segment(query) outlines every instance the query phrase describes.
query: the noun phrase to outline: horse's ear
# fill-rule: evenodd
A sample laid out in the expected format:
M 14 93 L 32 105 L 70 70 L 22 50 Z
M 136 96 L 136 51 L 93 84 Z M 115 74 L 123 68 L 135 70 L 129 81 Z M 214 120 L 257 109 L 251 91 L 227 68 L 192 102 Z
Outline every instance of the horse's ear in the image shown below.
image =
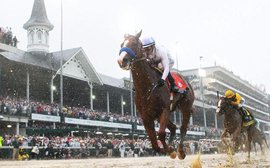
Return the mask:
M 138 38 L 139 39 L 142 33 L 142 30 L 139 31 L 141 32 L 139 32 L 135 35 L 137 39 Z
M 125 39 L 128 38 L 129 34 L 127 33 L 123 35 L 125 36 L 124 37 Z
M 218 90 L 217 93 L 217 98 L 220 98 L 220 95 Z

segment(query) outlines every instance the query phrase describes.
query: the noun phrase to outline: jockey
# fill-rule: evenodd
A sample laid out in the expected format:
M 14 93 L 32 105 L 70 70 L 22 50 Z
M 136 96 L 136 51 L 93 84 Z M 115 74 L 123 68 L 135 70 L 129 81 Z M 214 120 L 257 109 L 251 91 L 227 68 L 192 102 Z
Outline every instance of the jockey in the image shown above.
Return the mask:
M 165 47 L 156 45 L 153 37 L 145 37 L 141 39 L 143 47 L 144 52 L 149 59 L 160 69 L 164 71 L 163 72 L 161 79 L 158 82 L 158 86 L 163 86 L 167 77 L 170 83 L 170 91 L 173 92 L 179 92 L 178 86 L 177 88 L 175 85 L 175 83 L 170 71 L 174 64 L 174 60 L 171 58 L 170 54 L 166 48 Z
M 241 107 L 243 106 L 244 102 L 244 101 L 240 95 L 241 94 L 236 93 L 232 92 L 234 91 L 228 90 L 225 92 L 225 97 L 230 100 L 231 100 L 231 104 L 240 108 Z
M 225 93 L 225 97 L 229 100 L 230 100 L 232 105 L 236 107 L 240 110 L 240 114 L 243 116 L 244 122 L 255 120 L 253 116 L 249 111 L 250 110 L 245 109 L 243 106 L 245 102 L 245 99 L 240 96 L 240 94 L 236 93 L 235 93 L 231 90 L 227 90 Z

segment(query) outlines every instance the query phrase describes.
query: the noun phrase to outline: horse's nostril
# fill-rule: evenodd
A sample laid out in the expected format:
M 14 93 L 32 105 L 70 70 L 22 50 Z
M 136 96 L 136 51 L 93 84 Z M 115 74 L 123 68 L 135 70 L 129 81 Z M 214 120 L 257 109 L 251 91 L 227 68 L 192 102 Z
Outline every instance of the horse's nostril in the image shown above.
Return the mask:
M 122 61 L 118 59 L 117 61 L 120 67 L 122 66 Z

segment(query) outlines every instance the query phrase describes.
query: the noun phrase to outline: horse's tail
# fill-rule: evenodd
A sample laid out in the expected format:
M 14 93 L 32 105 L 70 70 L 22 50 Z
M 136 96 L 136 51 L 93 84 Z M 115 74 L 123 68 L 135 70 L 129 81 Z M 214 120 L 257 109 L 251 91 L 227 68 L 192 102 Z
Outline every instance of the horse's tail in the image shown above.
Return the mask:
M 267 147 L 268 149 L 269 147 L 269 146 L 266 139 L 266 137 L 263 133 L 263 137 L 262 137 Z
M 188 86 L 193 96 L 195 97 L 193 88 L 192 87 L 190 83 L 184 79 Z

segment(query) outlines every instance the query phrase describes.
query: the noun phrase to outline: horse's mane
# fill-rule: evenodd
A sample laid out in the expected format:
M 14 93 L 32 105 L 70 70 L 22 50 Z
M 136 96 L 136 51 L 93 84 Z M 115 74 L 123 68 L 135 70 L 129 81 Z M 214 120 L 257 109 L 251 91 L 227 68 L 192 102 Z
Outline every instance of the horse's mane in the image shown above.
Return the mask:
M 222 106 L 223 110 L 227 111 L 228 110 L 238 110 L 234 107 L 232 107 L 234 106 L 230 104 L 229 100 L 224 97 L 220 97 L 221 100 L 222 98 L 223 104 L 226 104 Z
M 155 66 L 151 60 L 146 58 L 141 60 L 138 61 L 134 60 L 133 65 L 133 67 L 137 67 L 136 66 L 140 67 L 140 72 L 143 68 L 144 73 L 146 70 L 147 72 L 147 68 L 150 68 L 151 71 L 153 71 L 151 75 L 148 76 L 153 76 L 154 78 L 153 74 L 158 77 L 161 77 L 162 73 L 162 70 L 161 70 Z M 138 65 L 139 64 L 141 65 Z

